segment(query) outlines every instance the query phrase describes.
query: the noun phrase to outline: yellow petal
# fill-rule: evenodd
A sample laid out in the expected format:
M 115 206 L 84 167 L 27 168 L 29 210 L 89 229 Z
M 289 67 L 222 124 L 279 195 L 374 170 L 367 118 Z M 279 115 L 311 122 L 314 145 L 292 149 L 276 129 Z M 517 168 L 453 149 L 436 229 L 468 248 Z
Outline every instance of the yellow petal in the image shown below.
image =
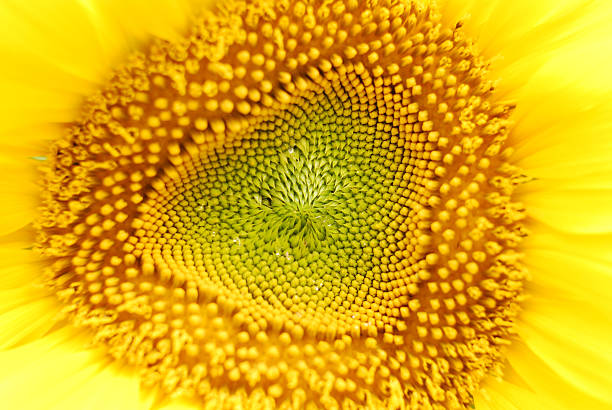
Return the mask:
M 581 391 L 602 400 L 608 400 L 612 385 L 608 376 L 608 370 L 612 365 L 612 353 L 609 348 L 609 342 L 612 338 L 612 307 L 609 303 L 612 286 L 612 268 L 611 235 L 582 235 L 562 233 L 541 225 L 535 225 L 532 236 L 526 243 L 526 263 L 533 278 L 526 291 L 530 296 L 524 304 L 518 327 L 519 333 L 525 343 L 557 376 Z
M 610 405 L 595 398 L 578 389 L 561 377 L 552 369 L 536 354 L 523 343 L 517 341 L 512 346 L 508 354 L 508 359 L 512 366 L 516 371 L 525 381 L 536 395 L 554 404 L 554 406 L 547 408 L 574 410 L 575 409 L 587 409 L 600 410 L 609 409 Z
M 563 188 L 557 189 L 551 185 L 553 181 L 542 181 L 534 183 L 544 187 L 540 190 L 534 189 L 521 195 L 521 199 L 526 205 L 528 215 L 545 224 L 552 226 L 561 231 L 577 233 L 599 233 L 612 232 L 612 214 L 609 207 L 612 202 L 612 189 L 575 189 Z
M 458 19 L 462 19 L 467 33 L 484 55 L 496 59 L 493 63 L 494 76 L 502 79 L 501 85 L 502 94 L 515 90 L 528 79 L 549 59 L 551 53 L 558 53 L 561 47 L 579 38 L 588 32 L 600 27 L 605 27 L 605 15 L 601 12 L 611 10 L 604 2 L 597 3 L 586 0 L 545 0 L 536 2 L 523 0 L 514 1 L 494 0 L 490 1 L 474 0 L 439 0 L 443 16 L 447 24 L 454 24 Z
M 576 299 L 552 297 L 533 298 L 526 303 L 519 327 L 519 334 L 526 344 L 530 348 L 560 377 L 582 391 L 612 405 L 612 399 L 609 394 L 612 389 L 612 380 L 609 376 L 609 370 L 612 366 L 612 352 L 609 347 L 609 342 L 612 338 L 612 320 L 609 315 L 590 303 Z
M 612 170 L 612 140 L 608 137 L 612 132 L 612 106 L 609 102 L 608 94 L 600 92 L 586 92 L 580 82 L 576 81 L 571 83 L 558 81 L 553 85 L 547 86 L 550 80 L 537 79 L 535 83 L 527 89 L 516 100 L 520 101 L 516 114 L 517 124 L 512 134 L 513 144 L 517 151 L 515 156 L 520 166 L 530 175 L 554 184 L 563 180 L 584 177 L 585 181 L 589 181 L 590 175 L 605 172 L 609 175 Z M 601 84 L 602 90 L 610 90 L 612 84 Z M 598 65 L 610 64 L 602 61 Z
M 530 235 L 525 242 L 525 248 L 530 250 L 527 256 L 532 259 L 533 251 L 557 251 L 558 253 L 581 257 L 583 261 L 588 260 L 596 262 L 612 263 L 612 233 L 596 234 L 579 234 L 563 232 L 543 224 L 531 224 L 530 228 L 538 234 L 536 235 Z M 579 282 L 582 284 L 592 283 L 587 280 Z M 598 282 L 596 286 L 602 286 Z
M 133 47 L 140 41 L 147 40 L 152 36 L 173 40 L 180 38 L 190 18 L 202 8 L 210 6 L 215 3 L 211 0 L 135 0 L 128 2 L 117 0 L 108 1 L 98 0 L 91 0 L 87 2 L 95 15 L 94 20 L 105 32 L 109 30 L 104 26 L 115 24 L 120 27 L 128 46 Z
M 2 41 L 3 48 L 17 51 L 22 47 L 30 56 L 38 56 L 56 70 L 61 70 L 76 77 L 95 82 L 106 78 L 116 59 L 122 57 L 136 42 L 152 35 L 164 37 L 172 37 L 178 35 L 187 21 L 189 15 L 187 11 L 191 2 L 183 0 L 156 0 L 150 1 L 138 0 L 127 2 L 115 0 L 87 0 L 83 1 L 59 0 L 52 3 L 44 0 L 34 0 L 26 2 L 4 2 L 0 8 L 0 21 L 5 29 Z M 68 88 L 78 85 L 67 82 Z M 2 70 L 11 70 L 5 65 Z M 33 79 L 36 83 L 41 79 Z
M 525 77 L 529 80 L 521 85 L 508 80 L 503 74 L 501 84 L 507 83 L 508 91 L 507 96 L 518 103 L 515 115 L 516 125 L 512 132 L 512 145 L 517 149 L 516 158 L 529 175 L 554 183 L 563 179 L 612 171 L 612 140 L 608 137 L 612 131 L 612 105 L 609 98 L 612 81 L 607 69 L 612 61 L 610 54 L 600 52 L 612 48 L 612 29 L 608 23 L 612 17 L 612 2 L 578 2 L 578 9 L 573 9 L 576 13 L 576 20 L 572 20 L 573 10 L 569 15 L 571 28 L 564 29 L 571 34 L 560 40 L 552 48 L 543 47 L 542 54 L 547 57 L 537 66 L 532 67 L 532 74 Z M 524 44 L 542 41 L 534 38 Z M 533 61 L 533 57 L 527 56 L 524 60 Z
M 29 245 L 25 243 L 10 244 L 4 243 L 0 243 L 0 261 L 3 261 L 0 265 L 0 290 L 4 290 L 20 288 L 26 286 L 32 287 L 36 278 L 40 278 L 44 266 L 40 263 L 41 259 L 33 250 L 24 248 Z M 9 301 L 0 299 L 0 303 L 8 303 Z
M 0 246 L 0 350 L 7 349 L 18 345 L 27 343 L 45 335 L 59 321 L 60 302 L 40 283 L 43 267 L 40 258 L 31 250 L 23 249 L 23 244 L 9 244 L 5 243 Z
M 612 234 L 592 235 L 569 234 L 552 229 L 540 224 L 532 227 L 533 233 L 527 240 L 525 245 L 526 253 L 525 263 L 532 273 L 532 281 L 529 285 L 543 295 L 541 296 L 558 295 L 589 302 L 598 302 L 601 309 L 610 309 L 612 315 L 612 307 L 607 303 L 612 285 Z
M 3 199 L 0 202 L 0 235 L 6 234 L 21 228 L 26 225 L 32 222 L 36 214 L 36 209 L 39 192 L 36 183 L 37 174 L 35 167 L 35 160 L 26 158 L 4 159 L 0 155 L 0 174 L 4 176 L 0 180 L 0 195 Z
M 3 407 L 8 408 L 59 409 L 67 410 L 98 409 L 129 409 L 150 408 L 150 399 L 141 399 L 138 384 L 138 378 L 130 372 L 109 364 L 109 359 L 104 357 L 101 351 L 85 348 L 87 338 L 70 328 L 66 327 L 32 343 L 0 353 L 0 367 L 3 373 L 11 377 L 0 377 L 0 394 L 3 398 Z
M 3 408 L 55 409 L 60 410 L 151 410 L 192 409 L 196 408 L 194 402 L 187 399 L 174 399 L 162 398 L 157 400 L 155 392 L 140 389 L 138 373 L 133 369 L 116 363 L 100 349 L 89 347 L 90 334 L 65 326 L 33 342 L 5 351 L 0 351 L 0 396 L 2 400 Z
M 73 118 L 84 93 L 88 93 L 93 90 L 94 82 L 100 78 L 101 70 L 108 66 L 96 46 L 95 36 L 81 7 L 74 1 L 63 1 L 59 4 L 41 1 L 31 2 L 4 2 L 0 7 L 0 23 L 5 34 L 0 42 L 3 52 L 12 63 L 3 65 L 0 69 L 0 85 L 3 90 L 3 97 L 0 107 L 2 111 L 2 129 L 12 129 L 35 122 L 65 122 Z
M 475 398 L 474 407 L 479 410 L 517 410 L 540 409 L 547 409 L 554 408 L 554 405 L 543 397 L 537 395 L 526 387 L 522 387 L 501 378 L 489 377 L 483 381 L 481 388 Z M 505 372 L 514 371 L 509 366 Z
M 535 250 L 529 250 L 526 263 L 532 274 L 533 280 L 532 286 L 538 292 L 542 292 L 546 295 L 557 294 L 586 301 L 597 301 L 603 304 L 609 298 L 612 281 L 611 267 L 609 263 L 564 253 L 559 250 L 552 251 L 548 250 Z
M 0 336 L 0 350 L 35 340 L 43 336 L 53 327 L 57 320 L 59 311 L 57 301 L 53 296 L 45 298 L 27 302 L 6 312 L 0 314 L 0 329 L 4 330 Z M 4 292 L 0 292 L 0 297 L 8 296 Z

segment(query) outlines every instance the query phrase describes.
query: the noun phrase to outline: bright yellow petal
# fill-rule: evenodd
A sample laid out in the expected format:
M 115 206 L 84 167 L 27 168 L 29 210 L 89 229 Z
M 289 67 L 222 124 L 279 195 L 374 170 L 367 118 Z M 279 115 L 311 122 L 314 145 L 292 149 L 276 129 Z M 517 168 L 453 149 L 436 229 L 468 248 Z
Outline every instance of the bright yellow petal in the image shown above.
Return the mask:
M 32 222 L 36 214 L 36 208 L 38 201 L 39 190 L 36 181 L 37 177 L 36 166 L 36 160 L 29 158 L 5 158 L 6 155 L 0 155 L 0 174 L 4 176 L 0 180 L 0 195 L 3 199 L 0 202 L 0 236 L 19 229 Z
M 612 407 L 612 398 L 609 394 L 612 390 L 612 381 L 608 374 L 612 366 L 612 352 L 609 345 L 612 338 L 612 320 L 607 312 L 603 312 L 595 306 L 578 299 L 558 298 L 553 296 L 545 298 L 534 298 L 527 302 L 519 326 L 519 334 L 525 342 L 558 376 L 588 395 L 608 402 Z
M 26 342 L 37 339 L 45 335 L 53 326 L 58 317 L 57 301 L 52 297 L 43 299 L 39 299 L 32 301 L 28 301 L 24 304 L 8 311 L 4 313 L 0 313 L 0 328 L 5 330 L 0 338 L 0 350 Z M 4 292 L 0 292 L 0 297 L 14 296 Z M 12 331 L 7 331 L 7 329 L 12 329 Z
M 555 186 L 565 180 L 583 176 L 586 184 L 592 175 L 604 172 L 611 176 L 612 163 L 612 107 L 609 97 L 612 86 L 612 80 L 607 70 L 611 61 L 609 53 L 600 52 L 612 48 L 612 28 L 606 23 L 612 19 L 612 2 L 588 2 L 584 10 L 589 10 L 588 16 L 577 15 L 577 24 L 572 24 L 573 36 L 562 41 L 552 50 L 542 50 L 549 55 L 541 66 L 533 67 L 533 72 L 523 86 L 517 86 L 510 82 L 507 96 L 518 103 L 515 118 L 517 123 L 512 133 L 512 144 L 517 149 L 516 158 L 529 175 L 542 179 L 544 183 Z
M 12 290 L 22 288 L 28 286 L 33 287 L 35 280 L 40 277 L 43 269 L 42 258 L 35 253 L 31 248 L 31 242 L 8 240 L 9 236 L 0 237 L 0 267 L 0 290 Z M 9 301 L 0 299 L 0 303 L 9 303 Z
M 609 347 L 612 336 L 612 307 L 609 303 L 612 286 L 612 235 L 582 235 L 562 233 L 538 224 L 534 228 L 535 233 L 527 242 L 528 249 L 526 263 L 533 277 L 528 289 L 531 296 L 525 303 L 519 324 L 519 334 L 529 348 L 564 380 L 590 396 L 609 401 L 612 384 L 607 372 L 612 366 L 612 352 Z
M 590 93 L 583 91 L 570 91 L 577 85 L 557 82 L 553 87 L 531 87 L 535 90 L 523 99 L 526 110 L 517 113 L 518 124 L 513 134 L 517 150 L 516 157 L 520 160 L 519 165 L 528 171 L 531 176 L 555 183 L 565 178 L 575 178 L 599 173 L 604 171 L 609 174 L 611 170 L 612 141 L 609 137 L 612 133 L 612 105 L 608 104 L 608 94 Z M 602 90 L 610 90 L 612 85 L 602 85 Z M 599 62 L 601 66 L 607 63 Z
M 511 348 L 508 354 L 509 361 L 518 374 L 523 378 L 533 392 L 537 395 L 547 399 L 555 405 L 549 408 L 573 410 L 574 409 L 585 409 L 602 410 L 610 408 L 610 404 L 589 396 L 561 377 L 556 371 L 552 369 L 536 354 L 523 343 L 515 342 Z M 536 409 L 539 407 L 526 407 Z
M 526 387 L 519 386 L 503 379 L 491 377 L 483 381 L 479 393 L 475 398 L 474 405 L 475 409 L 482 410 L 524 410 L 549 409 L 554 408 L 554 404 L 550 402 L 544 397 L 537 395 Z M 514 370 L 508 367 L 506 373 Z
M 3 408 L 16 409 L 20 408 L 66 410 L 151 410 L 189 410 L 197 407 L 188 399 L 159 397 L 152 391 L 143 390 L 140 386 L 140 380 L 135 370 L 117 363 L 100 349 L 89 347 L 90 336 L 85 332 L 76 330 L 66 325 L 33 342 L 0 352 L 0 397 L 2 397 Z
M 534 190 L 521 196 L 521 201 L 525 203 L 528 215 L 550 226 L 554 226 L 558 230 L 577 233 L 601 233 L 612 232 L 612 214 L 609 207 L 612 202 L 612 189 L 557 189 L 553 186 L 540 190 Z M 554 184 L 554 181 L 541 181 L 539 185 L 547 185 Z
M 0 251 L 0 351 L 35 340 L 43 336 L 57 323 L 61 307 L 58 301 L 49 291 L 41 285 L 40 280 L 44 266 L 33 250 L 23 248 L 24 243 L 1 243 Z
M 502 92 L 498 96 L 515 91 L 528 81 L 537 70 L 551 60 L 551 55 L 563 53 L 563 47 L 597 28 L 606 26 L 606 15 L 601 12 L 606 6 L 605 2 L 595 2 L 587 0 L 544 0 L 535 2 L 523 0 L 514 1 L 496 0 L 485 1 L 481 0 L 438 0 L 443 12 L 443 17 L 447 24 L 455 24 L 458 19 L 462 19 L 467 33 L 484 55 L 494 59 L 492 68 L 495 78 L 501 79 L 500 85 Z
M 598 235 L 585 235 L 564 233 L 542 225 L 534 225 L 533 229 L 535 233 L 529 237 L 526 243 L 527 252 L 525 261 L 532 274 L 531 286 L 544 296 L 558 295 L 589 302 L 597 302 L 601 308 L 612 308 L 607 302 L 612 288 L 612 234 Z
M 3 406 L 10 409 L 17 408 L 76 410 L 89 409 L 93 410 L 116 409 L 150 409 L 151 398 L 141 397 L 138 384 L 138 378 L 127 369 L 121 369 L 117 366 L 109 364 L 110 359 L 104 357 L 102 352 L 85 347 L 88 338 L 66 327 L 32 343 L 0 353 L 0 365 L 3 373 L 11 377 L 1 377 L 0 394 L 3 398 Z

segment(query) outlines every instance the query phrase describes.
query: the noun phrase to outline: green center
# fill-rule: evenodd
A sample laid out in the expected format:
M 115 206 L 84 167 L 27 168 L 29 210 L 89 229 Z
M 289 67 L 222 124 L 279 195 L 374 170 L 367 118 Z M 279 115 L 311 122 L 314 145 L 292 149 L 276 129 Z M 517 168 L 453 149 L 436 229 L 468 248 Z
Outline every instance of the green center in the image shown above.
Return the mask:
M 354 110 L 351 101 L 321 93 L 266 118 L 237 138 L 234 146 L 205 152 L 188 189 L 171 199 L 168 226 L 183 226 L 185 245 L 210 263 L 204 269 L 213 279 L 294 311 L 315 313 L 320 306 L 337 316 L 339 307 L 349 308 L 357 296 L 366 299 L 367 293 L 377 289 L 383 272 L 396 269 L 391 260 L 403 247 L 397 243 L 405 238 L 398 226 L 406 217 L 411 199 L 409 184 L 403 176 L 411 169 L 406 160 L 405 144 L 393 137 L 392 120 L 362 105 L 366 111 Z

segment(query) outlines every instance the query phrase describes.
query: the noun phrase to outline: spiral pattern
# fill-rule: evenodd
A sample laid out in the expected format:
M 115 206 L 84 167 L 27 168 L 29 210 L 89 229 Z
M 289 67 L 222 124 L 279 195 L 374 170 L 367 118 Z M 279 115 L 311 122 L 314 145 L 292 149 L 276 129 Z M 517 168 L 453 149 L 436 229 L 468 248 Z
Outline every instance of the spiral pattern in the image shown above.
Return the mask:
M 461 408 L 469 405 L 480 380 L 490 371 L 499 371 L 504 345 L 508 343 L 525 275 L 519 247 L 524 231 L 522 206 L 511 198 L 515 186 L 524 179 L 519 170 L 507 162 L 511 149 L 506 147 L 511 106 L 492 100 L 493 83 L 486 79 L 486 65 L 457 27 L 443 28 L 435 7 L 418 1 L 235 1 L 199 16 L 183 42 L 154 41 L 146 54 L 136 54 L 115 74 L 109 86 L 88 100 L 82 116 L 54 146 L 45 177 L 37 248 L 50 259 L 47 278 L 76 324 L 90 327 L 114 357 L 142 367 L 145 385 L 159 385 L 167 394 L 196 396 L 207 405 L 225 408 L 240 406 L 276 407 Z

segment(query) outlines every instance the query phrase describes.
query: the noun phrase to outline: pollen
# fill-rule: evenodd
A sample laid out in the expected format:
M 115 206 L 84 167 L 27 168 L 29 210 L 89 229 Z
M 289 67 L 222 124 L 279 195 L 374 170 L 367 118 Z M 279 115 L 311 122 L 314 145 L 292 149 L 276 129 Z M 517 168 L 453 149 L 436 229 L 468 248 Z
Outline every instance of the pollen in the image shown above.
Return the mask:
M 116 71 L 108 86 L 87 100 L 81 115 L 53 145 L 44 173 L 37 246 L 49 261 L 45 277 L 75 324 L 91 329 L 94 342 L 106 346 L 111 357 L 142 368 L 142 385 L 229 409 L 250 406 L 257 408 L 467 408 L 483 376 L 501 371 L 503 349 L 511 337 L 525 275 L 521 252 L 523 206 L 513 200 L 514 187 L 525 178 L 509 161 L 511 149 L 506 143 L 513 106 L 495 101 L 493 82 L 487 79 L 487 66 L 459 26 L 443 27 L 437 9 L 422 1 L 229 1 L 198 16 L 182 41 L 155 40 Z

